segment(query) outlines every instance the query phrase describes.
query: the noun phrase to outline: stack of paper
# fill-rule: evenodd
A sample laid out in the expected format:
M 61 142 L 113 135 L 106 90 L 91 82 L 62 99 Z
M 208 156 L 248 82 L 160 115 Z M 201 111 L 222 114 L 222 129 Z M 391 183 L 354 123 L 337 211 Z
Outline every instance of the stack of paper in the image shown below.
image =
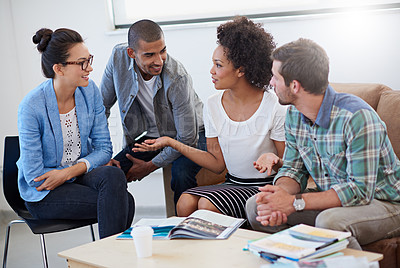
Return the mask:
M 249 250 L 257 252 L 264 258 L 273 262 L 280 258 L 284 258 L 295 261 L 316 258 L 337 252 L 347 247 L 348 243 L 347 238 L 351 236 L 351 232 L 344 232 L 336 231 L 314 227 L 302 224 L 300 224 L 258 240 L 250 242 L 248 243 Z
M 363 268 L 367 267 L 372 268 L 379 268 L 379 263 L 376 261 L 372 262 L 368 262 L 368 260 L 366 257 L 344 256 L 338 256 L 334 257 L 321 259 L 305 260 L 301 260 L 297 262 L 276 262 L 272 264 L 261 265 L 260 268 L 336 268 L 341 267 L 345 268 L 349 267 L 354 268 Z

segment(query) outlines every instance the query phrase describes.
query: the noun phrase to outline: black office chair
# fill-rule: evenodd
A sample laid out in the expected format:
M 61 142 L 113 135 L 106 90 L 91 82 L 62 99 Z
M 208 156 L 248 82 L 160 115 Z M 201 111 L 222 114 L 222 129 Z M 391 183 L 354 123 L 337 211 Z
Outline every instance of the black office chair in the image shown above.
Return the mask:
M 20 154 L 18 136 L 9 136 L 5 138 L 3 166 L 3 192 L 8 203 L 11 207 L 22 219 L 20 220 L 14 220 L 9 223 L 7 227 L 3 260 L 3 268 L 7 267 L 6 265 L 11 225 L 15 223 L 26 223 L 34 234 L 40 235 L 43 261 L 44 267 L 47 268 L 48 266 L 44 235 L 45 234 L 69 230 L 85 226 L 90 225 L 92 238 L 95 242 L 95 237 L 93 229 L 93 224 L 97 223 L 97 219 L 81 220 L 45 220 L 35 219 L 26 208 L 23 200 L 20 196 L 17 183 L 18 171 L 16 164 Z

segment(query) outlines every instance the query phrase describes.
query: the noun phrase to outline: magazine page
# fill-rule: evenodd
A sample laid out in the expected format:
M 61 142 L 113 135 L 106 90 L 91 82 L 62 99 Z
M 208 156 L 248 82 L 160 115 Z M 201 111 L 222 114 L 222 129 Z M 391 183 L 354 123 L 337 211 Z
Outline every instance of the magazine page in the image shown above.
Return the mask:
M 188 217 L 182 222 L 173 229 L 170 234 L 171 238 L 194 238 L 213 239 L 217 238 L 227 227 L 217 224 L 201 219 L 193 217 Z
M 170 234 L 171 238 L 192 238 L 214 239 L 218 237 L 227 227 L 221 225 L 212 223 L 198 218 L 189 217 L 172 229 Z
M 229 237 L 244 221 L 244 219 L 239 219 L 217 213 L 211 211 L 203 210 L 197 210 L 188 217 L 177 226 L 171 230 L 170 237 L 173 238 L 187 238 L 210 239 L 225 239 Z
M 239 224 L 245 220 L 241 219 L 240 219 L 232 217 L 206 210 L 197 210 L 188 217 L 193 217 L 201 219 L 220 225 L 227 227 L 231 227 L 236 226 L 239 222 Z
M 153 228 L 154 232 L 153 239 L 191 238 L 200 239 L 226 239 L 246 220 L 236 218 L 205 210 L 197 210 L 188 217 L 174 217 L 159 219 L 144 218 L 140 220 L 127 230 L 117 237 L 117 239 L 132 239 L 130 233 L 132 229 L 137 226 L 149 226 Z
M 171 229 L 177 225 L 185 219 L 185 217 L 172 217 L 168 218 L 143 218 L 134 224 L 129 228 L 122 233 L 121 235 L 117 236 L 117 240 L 133 239 L 132 238 L 131 234 L 132 228 L 139 226 L 148 226 L 152 227 L 154 231 L 153 238 L 154 239 L 168 239 L 169 231 L 170 233 Z
M 186 217 L 172 217 L 168 218 L 143 218 L 134 224 L 133 223 L 133 227 L 140 226 L 163 227 L 161 226 L 175 226 L 182 222 L 185 218 Z

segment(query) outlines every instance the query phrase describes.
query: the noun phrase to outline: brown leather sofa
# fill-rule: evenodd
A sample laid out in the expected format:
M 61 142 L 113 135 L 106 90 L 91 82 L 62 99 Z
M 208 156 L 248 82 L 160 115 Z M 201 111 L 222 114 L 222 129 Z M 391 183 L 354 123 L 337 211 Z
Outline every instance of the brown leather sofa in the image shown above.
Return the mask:
M 350 93 L 355 95 L 363 99 L 372 107 L 376 110 L 378 114 L 386 124 L 388 135 L 397 156 L 400 158 L 400 90 L 393 90 L 388 87 L 381 84 L 366 84 L 360 83 L 356 84 L 344 83 L 333 83 L 332 86 L 336 91 Z M 379 262 L 381 268 L 400 267 L 400 237 L 395 237 L 374 242 L 363 246 L 364 251 L 365 250 L 384 254 L 384 259 Z
M 343 92 L 353 94 L 361 98 L 377 111 L 382 120 L 386 123 L 388 135 L 397 156 L 400 158 L 400 91 L 390 89 L 390 88 L 381 84 L 353 83 L 331 83 L 331 86 L 338 92 Z M 365 250 L 384 254 L 384 259 L 379 262 L 381 268 L 392 267 L 400 267 L 400 237 L 396 237 L 382 240 L 363 246 L 364 251 Z M 168 167 L 163 170 L 166 202 L 166 206 L 167 216 L 175 215 L 175 211 L 173 201 L 173 194 L 170 188 L 170 168 Z M 196 177 L 199 185 L 207 185 L 219 183 L 224 181 L 224 174 L 217 175 L 203 168 Z

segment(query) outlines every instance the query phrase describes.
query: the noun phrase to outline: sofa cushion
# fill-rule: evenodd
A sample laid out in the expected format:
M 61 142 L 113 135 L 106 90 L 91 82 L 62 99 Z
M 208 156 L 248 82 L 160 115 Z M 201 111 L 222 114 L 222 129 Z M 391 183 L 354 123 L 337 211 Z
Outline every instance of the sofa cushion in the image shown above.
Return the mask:
M 400 255 L 400 238 L 396 236 L 396 238 L 385 239 L 381 240 L 365 245 L 361 246 L 363 250 L 373 252 L 380 253 L 384 255 L 383 260 L 379 261 L 380 268 L 386 268 L 399 267 Z
M 391 89 L 385 85 L 379 84 L 357 83 L 330 83 L 334 90 L 338 92 L 349 93 L 357 96 L 361 98 L 369 104 L 372 108 L 376 110 L 380 99 L 381 93 L 387 91 L 391 91 Z
M 388 135 L 396 154 L 400 159 L 400 98 L 400 91 L 394 90 L 382 92 L 379 103 L 378 102 L 377 112 L 381 118 L 386 124 Z

